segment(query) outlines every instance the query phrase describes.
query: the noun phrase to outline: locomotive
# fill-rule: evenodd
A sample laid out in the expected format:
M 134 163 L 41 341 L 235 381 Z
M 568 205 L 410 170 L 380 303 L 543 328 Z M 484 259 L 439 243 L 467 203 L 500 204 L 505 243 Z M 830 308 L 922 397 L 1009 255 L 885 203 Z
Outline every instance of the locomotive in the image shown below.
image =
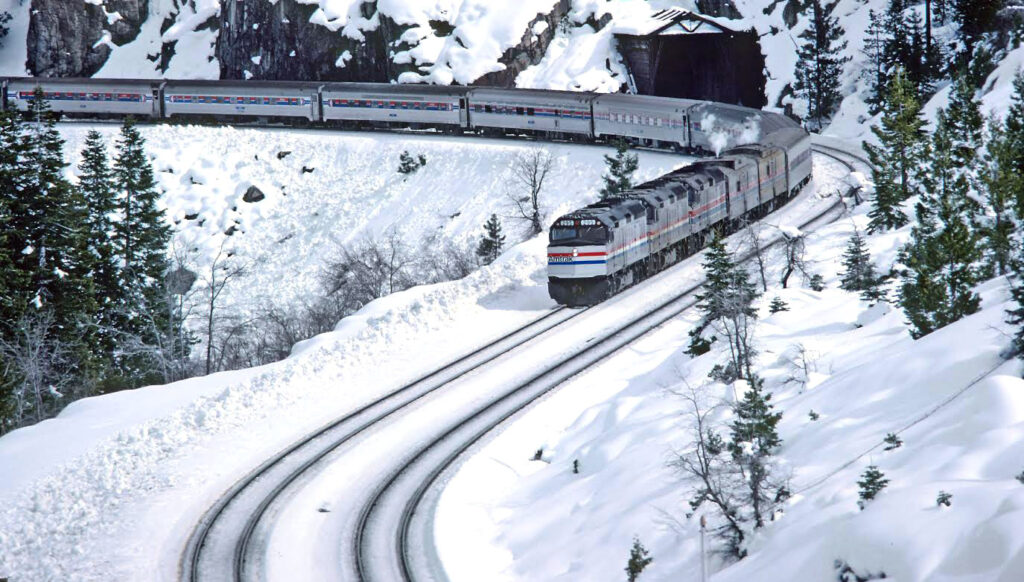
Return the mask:
M 282 81 L 191 81 L 114 79 L 0 78 L 0 107 L 27 111 L 40 88 L 52 111 L 69 117 L 110 118 L 131 117 L 187 121 L 210 119 L 233 122 L 309 124 L 356 129 L 409 129 L 492 135 L 530 135 L 553 139 L 591 142 L 624 139 L 645 147 L 709 154 L 705 159 L 639 186 L 615 199 L 596 203 L 558 218 L 550 228 L 548 254 L 549 293 L 558 304 L 577 306 L 593 304 L 697 251 L 714 232 L 729 232 L 744 220 L 762 217 L 796 193 L 811 177 L 810 136 L 795 122 L 783 115 L 733 105 L 695 100 L 633 95 L 484 87 Z

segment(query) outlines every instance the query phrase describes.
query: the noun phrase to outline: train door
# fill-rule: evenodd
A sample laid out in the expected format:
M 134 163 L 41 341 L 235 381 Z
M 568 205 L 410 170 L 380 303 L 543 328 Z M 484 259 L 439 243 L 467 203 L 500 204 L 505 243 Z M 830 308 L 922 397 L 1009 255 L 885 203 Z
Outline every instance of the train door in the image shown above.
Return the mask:
M 460 124 L 464 129 L 468 129 L 470 125 L 470 112 L 468 98 L 464 97 L 459 99 L 460 109 Z

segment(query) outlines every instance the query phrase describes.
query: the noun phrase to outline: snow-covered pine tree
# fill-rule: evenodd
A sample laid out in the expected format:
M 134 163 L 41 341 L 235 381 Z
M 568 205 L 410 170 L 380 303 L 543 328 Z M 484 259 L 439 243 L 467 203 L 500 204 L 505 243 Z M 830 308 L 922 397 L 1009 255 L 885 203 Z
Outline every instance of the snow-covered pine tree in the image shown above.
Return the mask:
M 1019 72 L 1016 76 L 1014 82 L 1014 91 L 1009 109 L 1006 114 L 1004 123 L 1006 143 L 1006 149 L 1008 169 L 1018 177 L 1024 177 L 1024 72 Z M 1018 221 L 1024 221 L 1024 179 L 1020 179 L 1012 183 L 1013 189 L 1012 198 Z
M 869 23 L 865 33 L 864 47 L 861 52 L 866 56 L 869 67 L 865 69 L 864 74 L 869 84 L 869 94 L 865 101 L 870 105 L 869 110 L 872 115 L 879 113 L 885 103 L 888 83 L 888 68 L 886 58 L 886 46 L 888 39 L 885 26 L 884 15 L 877 13 L 873 10 L 869 10 Z
M 881 123 L 871 129 L 880 144 L 864 142 L 863 146 L 872 164 L 872 175 L 875 186 L 874 206 L 869 213 L 870 220 L 868 230 L 872 233 L 900 227 L 908 223 L 908 218 L 901 209 L 900 203 L 921 192 L 920 173 L 927 146 L 924 120 L 914 87 L 902 70 L 897 70 L 890 82 Z
M 11 14 L 5 11 L 0 13 L 0 48 L 2 48 L 4 44 L 4 41 L 9 32 L 8 24 L 12 18 Z
M 634 537 L 633 543 L 627 565 L 625 569 L 628 582 L 636 582 L 642 572 L 653 560 L 649 555 L 648 550 L 643 546 L 638 538 Z
M 1013 202 L 1018 192 L 1024 190 L 1024 176 L 1016 172 L 1013 168 L 1014 153 L 1001 120 L 994 116 L 988 120 L 985 151 L 981 161 L 980 187 L 984 193 L 985 213 L 981 224 L 980 233 L 983 238 L 986 268 L 987 273 L 1001 276 L 1008 273 L 1013 256 L 1013 238 L 1015 227 L 1013 216 Z
M 873 500 L 890 482 L 878 468 L 876 465 L 870 465 L 863 474 L 861 480 L 857 482 L 859 487 L 859 498 L 858 505 L 860 509 L 864 509 L 867 501 Z
M 865 242 L 859 231 L 855 228 L 843 256 L 844 273 L 841 278 L 840 288 L 850 291 L 859 291 L 863 300 L 875 303 L 883 298 L 884 294 L 880 287 L 881 279 L 876 272 Z
M 933 140 L 928 184 L 916 211 L 919 224 L 913 228 L 911 240 L 900 255 L 907 269 L 901 288 L 901 304 L 913 328 L 911 334 L 917 339 L 980 309 L 980 298 L 971 290 L 981 277 L 979 268 L 982 258 L 980 238 L 969 222 L 972 205 L 966 180 L 954 172 L 953 151 L 945 112 L 940 111 Z
M 486 265 L 492 263 L 501 253 L 505 239 L 505 237 L 502 233 L 501 223 L 496 214 L 492 214 L 484 226 L 485 232 L 480 241 L 476 250 L 476 253 Z
M 114 245 L 114 225 L 111 217 L 116 208 L 117 185 L 109 161 L 106 144 L 101 134 L 94 130 L 88 133 L 82 153 L 82 159 L 78 167 L 79 188 L 86 202 L 88 210 L 88 247 L 93 256 L 93 270 L 91 275 L 95 288 L 98 306 L 96 320 L 98 331 L 106 353 L 111 353 L 117 344 L 117 339 L 110 333 L 117 321 L 116 310 L 123 304 L 120 259 Z
M 168 266 L 167 252 L 171 235 L 170 227 L 165 223 L 163 210 L 158 207 L 159 196 L 151 163 L 145 151 L 145 143 L 133 120 L 128 118 L 122 127 L 113 169 L 119 188 L 118 211 L 120 215 L 115 231 L 114 245 L 122 263 L 122 295 L 124 299 L 120 307 L 119 330 L 135 338 L 144 345 L 155 345 L 161 336 L 175 337 L 180 334 L 166 328 L 171 325 L 164 302 L 163 282 Z M 122 362 L 129 377 L 141 377 L 147 370 L 137 357 L 131 363 Z
M 0 295 L 0 334 L 7 333 L 10 329 L 4 329 L 6 323 L 17 321 L 32 297 L 29 288 L 28 272 L 22 268 L 21 262 L 15 259 L 27 248 L 19 245 L 25 241 L 13 231 L 16 225 L 13 214 L 21 204 L 25 187 L 25 177 L 22 166 L 22 152 L 24 148 L 23 127 L 17 114 L 10 112 L 0 112 L 0 201 L 0 210 L 3 214 L 5 223 L 0 225 L 2 252 L 5 258 Z
M 786 311 L 789 311 L 789 306 L 784 300 L 777 296 L 772 299 L 769 305 L 769 313 L 773 314 Z
M 82 194 L 65 179 L 64 141 L 56 127 L 56 123 L 41 90 L 37 89 L 22 135 L 21 164 L 22 182 L 11 207 L 12 215 L 9 233 L 19 251 L 14 257 L 17 269 L 28 275 L 27 297 L 22 297 L 37 310 L 51 311 L 53 315 L 52 328 L 54 335 L 66 344 L 79 346 L 78 356 L 84 361 L 92 351 L 83 338 L 89 336 L 90 322 L 95 311 L 94 292 L 89 276 L 92 271 L 92 257 L 87 248 L 88 209 Z
M 1024 360 L 1024 245 L 1020 245 L 1017 260 L 1013 263 L 1016 277 L 1011 286 L 1011 297 L 1014 304 L 1007 311 L 1007 323 L 1014 327 L 1011 343 L 1011 354 Z
M 763 527 L 773 508 L 778 487 L 773 478 L 769 459 L 782 443 L 777 431 L 777 426 L 782 417 L 782 413 L 774 411 L 771 401 L 771 393 L 765 391 L 763 380 L 751 374 L 744 397 L 733 406 L 734 418 L 731 427 L 731 439 L 728 445 L 728 450 L 734 461 L 741 467 L 746 494 L 745 504 L 749 507 L 755 528 Z
M 985 33 L 990 32 L 994 29 L 994 24 L 997 14 L 1004 4 L 1003 0 L 953 0 L 955 21 L 959 26 L 959 34 L 964 46 L 964 53 L 970 55 L 976 43 L 982 38 Z
M 813 121 L 812 127 L 819 130 L 822 126 L 825 119 L 829 119 L 841 101 L 840 82 L 843 66 L 851 58 L 839 56 L 847 45 L 846 41 L 839 42 L 845 33 L 838 23 L 838 19 L 830 15 L 835 5 L 823 6 L 822 0 L 811 0 L 810 5 L 811 10 L 808 28 L 800 34 L 803 44 L 799 47 L 795 75 L 796 79 L 795 88 L 797 94 L 802 96 L 808 101 L 808 119 Z
M 615 142 L 616 152 L 615 156 L 605 155 L 604 157 L 607 167 L 607 173 L 602 176 L 605 185 L 600 192 L 601 198 L 603 200 L 629 190 L 633 187 L 632 177 L 638 167 L 638 155 L 629 152 L 629 142 L 620 139 Z

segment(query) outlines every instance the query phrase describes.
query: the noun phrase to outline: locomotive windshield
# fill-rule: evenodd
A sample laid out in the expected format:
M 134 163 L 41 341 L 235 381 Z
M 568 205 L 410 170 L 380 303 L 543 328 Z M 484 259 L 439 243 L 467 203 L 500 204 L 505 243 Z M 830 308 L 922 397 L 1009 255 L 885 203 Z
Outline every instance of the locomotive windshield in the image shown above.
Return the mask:
M 550 233 L 550 241 L 568 244 L 605 244 L 608 240 L 607 228 L 596 219 L 563 219 L 556 222 L 552 227 Z

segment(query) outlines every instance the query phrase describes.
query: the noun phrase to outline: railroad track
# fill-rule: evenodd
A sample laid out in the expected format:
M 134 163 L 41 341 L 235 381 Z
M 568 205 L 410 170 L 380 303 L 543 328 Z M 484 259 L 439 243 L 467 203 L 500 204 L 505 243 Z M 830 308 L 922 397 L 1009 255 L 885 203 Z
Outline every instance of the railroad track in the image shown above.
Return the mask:
M 625 322 L 587 340 L 581 348 L 515 384 L 512 389 L 480 405 L 408 455 L 379 479 L 360 505 L 349 546 L 341 549 L 342 579 L 379 580 L 412 580 L 426 572 L 426 579 L 444 579 L 431 544 L 430 522 L 441 476 L 481 438 L 515 414 L 591 364 L 623 348 L 692 307 L 698 282 L 635 319 Z M 403 411 L 412 410 L 445 388 L 491 367 L 504 356 L 568 327 L 563 325 L 588 311 L 560 308 L 316 431 L 271 458 L 240 480 L 205 514 L 189 540 L 179 565 L 182 580 L 262 580 L 260 551 L 266 544 L 257 543 L 271 507 L 282 500 L 297 483 L 339 450 L 359 446 L 359 441 Z M 840 200 L 802 225 L 802 229 L 812 228 L 844 207 Z M 825 151 L 835 148 L 823 147 L 817 150 L 853 168 L 851 164 Z
M 510 350 L 583 313 L 559 307 L 537 319 L 347 415 L 313 432 L 268 460 L 233 485 L 203 517 L 188 541 L 180 563 L 181 579 L 191 582 L 200 580 L 239 581 L 247 579 L 247 561 L 254 533 L 271 502 L 322 458 L 370 426 L 454 380 L 492 361 Z M 257 484 L 269 480 L 277 483 L 268 489 L 260 489 Z M 214 539 L 214 533 L 228 538 L 227 544 Z M 232 524 L 238 522 L 241 515 L 242 526 L 231 532 Z

